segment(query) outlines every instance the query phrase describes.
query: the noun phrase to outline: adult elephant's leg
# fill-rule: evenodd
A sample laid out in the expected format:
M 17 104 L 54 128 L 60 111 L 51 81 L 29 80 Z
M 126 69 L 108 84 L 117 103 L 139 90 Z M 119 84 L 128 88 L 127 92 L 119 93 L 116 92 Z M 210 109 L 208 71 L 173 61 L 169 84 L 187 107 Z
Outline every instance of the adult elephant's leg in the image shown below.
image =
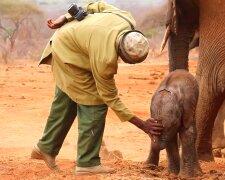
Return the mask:
M 169 70 L 170 72 L 175 70 L 178 69 L 184 69 L 188 70 L 188 59 L 189 49 L 189 45 L 194 35 L 195 29 L 190 27 L 188 27 L 182 24 L 181 23 L 178 27 L 178 32 L 177 34 L 171 33 L 171 34 L 168 40 L 168 46 L 169 64 Z
M 215 119 L 219 109 L 224 99 L 219 96 L 212 93 L 212 87 L 209 87 L 209 80 L 205 78 L 202 78 L 199 82 L 199 97 L 196 110 L 196 119 L 197 135 L 196 146 L 198 154 L 199 159 L 201 160 L 208 161 L 212 161 L 214 160 L 212 152 L 212 132 Z
M 200 38 L 199 59 L 196 74 L 196 78 L 199 84 L 199 98 L 196 110 L 196 115 L 197 135 L 196 146 L 199 157 L 199 159 L 207 161 L 214 160 L 212 152 L 212 133 L 215 120 L 217 114 L 225 98 L 225 52 L 224 39 L 225 35 L 224 30 L 225 21 L 224 17 L 225 9 L 225 2 L 223 1 L 200 0 L 200 28 L 199 26 L 200 34 Z
M 225 102 L 224 100 L 223 104 L 218 113 L 214 124 L 213 133 L 212 140 L 213 138 L 213 149 L 222 148 L 220 149 L 225 148 L 225 143 L 224 128 L 225 112 Z

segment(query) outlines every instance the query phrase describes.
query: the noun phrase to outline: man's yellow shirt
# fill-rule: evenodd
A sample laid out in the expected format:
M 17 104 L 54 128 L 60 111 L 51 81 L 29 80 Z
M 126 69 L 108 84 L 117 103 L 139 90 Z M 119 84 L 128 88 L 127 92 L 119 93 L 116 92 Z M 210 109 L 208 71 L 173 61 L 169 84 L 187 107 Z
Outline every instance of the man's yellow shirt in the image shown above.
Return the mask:
M 44 51 L 41 58 L 41 63 L 51 64 L 54 78 L 57 86 L 64 92 L 74 101 L 79 104 L 86 105 L 94 105 L 107 104 L 117 115 L 121 121 L 128 121 L 134 116 L 123 103 L 118 96 L 118 91 L 115 82 L 114 76 L 117 72 L 118 64 L 118 56 L 117 52 L 118 46 L 118 37 L 125 32 L 131 30 L 129 23 L 122 18 L 112 13 L 106 13 L 109 12 L 113 12 L 121 15 L 129 20 L 135 26 L 135 21 L 129 13 L 118 9 L 104 2 L 90 3 L 86 8 L 87 11 L 94 14 L 87 15 L 83 21 L 72 20 L 67 13 L 67 17 L 69 21 L 70 21 L 57 30 L 51 38 Z

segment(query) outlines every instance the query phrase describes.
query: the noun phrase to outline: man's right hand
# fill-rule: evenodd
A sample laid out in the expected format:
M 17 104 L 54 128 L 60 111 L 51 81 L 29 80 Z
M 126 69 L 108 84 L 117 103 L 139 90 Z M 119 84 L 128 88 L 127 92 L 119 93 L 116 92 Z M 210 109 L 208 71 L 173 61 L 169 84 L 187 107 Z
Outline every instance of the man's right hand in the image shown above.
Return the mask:
M 59 17 L 55 20 L 53 22 L 52 19 L 48 19 L 47 22 L 48 27 L 52 29 L 56 29 L 59 28 L 64 25 L 67 21 L 66 17 L 63 15 Z
M 154 141 L 155 138 L 153 137 L 158 136 L 160 135 L 162 130 L 163 130 L 163 128 L 162 124 L 158 122 L 158 121 L 151 118 L 150 118 L 145 121 L 142 120 L 137 117 L 133 117 L 129 122 L 133 124 L 142 130 L 149 135 L 152 140 Z

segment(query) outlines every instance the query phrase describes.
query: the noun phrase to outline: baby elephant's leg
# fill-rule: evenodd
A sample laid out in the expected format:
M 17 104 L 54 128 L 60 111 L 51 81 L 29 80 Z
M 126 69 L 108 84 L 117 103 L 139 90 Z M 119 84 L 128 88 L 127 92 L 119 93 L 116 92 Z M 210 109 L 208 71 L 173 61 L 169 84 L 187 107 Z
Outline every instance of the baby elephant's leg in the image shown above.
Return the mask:
M 185 128 L 183 127 L 180 132 L 180 136 L 182 151 L 181 160 L 180 175 L 182 176 L 191 177 L 195 176 L 197 172 L 201 171 L 196 154 L 195 143 L 195 129 L 194 125 L 192 125 L 188 128 Z
M 168 160 L 168 164 L 170 172 L 177 174 L 179 173 L 180 167 L 180 160 L 178 147 L 177 138 L 177 134 L 171 141 L 167 147 L 166 149 L 167 153 Z
M 156 165 L 158 166 L 159 158 L 160 150 L 155 148 L 151 145 L 151 146 L 150 150 L 149 155 L 145 163 L 147 164 Z M 152 143 L 154 143 L 153 141 Z

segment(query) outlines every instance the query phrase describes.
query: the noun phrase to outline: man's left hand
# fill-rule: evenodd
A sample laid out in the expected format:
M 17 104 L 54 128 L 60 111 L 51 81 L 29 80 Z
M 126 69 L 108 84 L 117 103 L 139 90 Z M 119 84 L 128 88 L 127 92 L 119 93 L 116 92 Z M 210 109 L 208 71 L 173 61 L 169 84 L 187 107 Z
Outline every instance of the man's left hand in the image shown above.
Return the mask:
M 59 17 L 55 20 L 53 22 L 52 19 L 48 19 L 47 22 L 48 27 L 52 29 L 56 29 L 59 28 L 64 25 L 67 21 L 66 17 L 63 15 Z

